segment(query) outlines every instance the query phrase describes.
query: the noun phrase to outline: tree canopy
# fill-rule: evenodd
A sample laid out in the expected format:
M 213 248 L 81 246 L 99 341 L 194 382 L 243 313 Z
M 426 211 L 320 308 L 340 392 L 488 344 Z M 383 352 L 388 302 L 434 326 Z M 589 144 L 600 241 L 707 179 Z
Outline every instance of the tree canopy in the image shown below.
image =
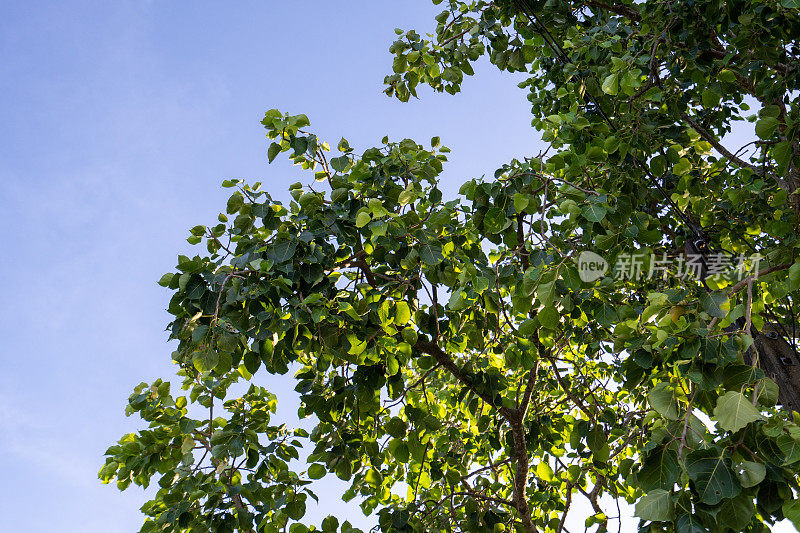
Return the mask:
M 455 198 L 445 198 L 437 183 L 449 151 L 436 137 L 428 143 L 384 139 L 377 146 L 357 151 L 343 138 L 334 149 L 313 133 L 308 117 L 269 110 L 262 122 L 269 136 L 268 159 L 286 157 L 309 172 L 308 184 L 295 183 L 287 206 L 273 199 L 260 183 L 223 182 L 233 192 L 217 223 L 193 227 L 189 241 L 205 248 L 194 257 L 179 256 L 177 268 L 159 281 L 174 293 L 168 308 L 178 382 L 141 383 L 130 397 L 127 414 L 137 413 L 149 425 L 109 448 L 99 477 L 120 487 L 158 483 L 156 495 L 144 505 L 144 532 L 355 532 L 342 516 L 315 525 L 303 521 L 314 480 L 333 475 L 350 483 L 342 498 L 359 500 L 364 513 L 375 513 L 381 531 L 562 531 L 574 496 L 586 497 L 594 511 L 585 524 L 601 532 L 616 525 L 601 500 L 605 495 L 634 504 L 642 531 L 763 531 L 786 517 L 799 527 L 800 363 L 796 349 L 800 288 L 800 106 L 800 2 L 796 0 L 507 0 L 487 1 L 433 0 L 443 8 L 430 35 L 398 29 L 385 93 L 405 102 L 424 87 L 455 94 L 480 58 L 523 77 L 533 123 L 549 149 L 501 164 L 492 178 L 466 181 Z M 269 423 L 277 400 L 264 385 L 291 371 L 301 402 L 299 415 L 314 420 L 313 432 Z M 753 136 L 746 146 L 730 146 L 733 126 Z

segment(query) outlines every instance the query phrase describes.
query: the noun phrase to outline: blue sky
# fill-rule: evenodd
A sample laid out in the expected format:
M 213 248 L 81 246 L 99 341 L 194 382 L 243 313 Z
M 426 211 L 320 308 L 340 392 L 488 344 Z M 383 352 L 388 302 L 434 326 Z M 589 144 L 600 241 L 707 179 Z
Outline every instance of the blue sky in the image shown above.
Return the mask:
M 0 13 L 0 84 L 0 208 L 6 253 L 0 265 L 3 287 L 0 303 L 0 431 L 0 507 L 4 531 L 127 532 L 138 530 L 145 495 L 134 487 L 123 494 L 95 479 L 105 449 L 123 434 L 142 427 L 137 419 L 123 416 L 127 395 L 138 382 L 174 377 L 166 335 L 168 292 L 154 282 L 173 268 L 178 253 L 195 253 L 185 240 L 189 227 L 214 221 L 228 195 L 218 184 L 227 177 L 260 180 L 279 198 L 287 198 L 288 184 L 309 178 L 284 162 L 267 166 L 265 133 L 259 122 L 269 107 L 308 115 L 317 134 L 333 142 L 344 136 L 361 149 L 378 143 L 382 135 L 426 141 L 437 134 L 453 149 L 444 177 L 444 189 L 453 195 L 462 181 L 487 174 L 510 158 L 534 154 L 541 150 L 524 95 L 512 78 L 484 65 L 456 97 L 425 92 L 422 100 L 404 105 L 381 94 L 383 76 L 391 69 L 390 45 L 395 27 L 429 29 L 437 8 L 427 1 L 273 2 L 117 2 L 5 2 Z M 339 502 L 332 485 L 314 515 L 360 516 L 359 508 Z M 279 395 L 279 417 L 292 421 L 297 400 L 278 379 L 259 378 Z
M 138 530 L 143 494 L 135 487 L 121 494 L 95 480 L 104 450 L 123 434 L 141 427 L 137 419 L 123 416 L 127 396 L 138 382 L 174 376 L 166 333 L 168 292 L 154 283 L 175 265 L 177 254 L 192 251 L 185 239 L 191 226 L 214 221 L 229 193 L 218 186 L 223 179 L 234 177 L 262 180 L 278 198 L 287 198 L 287 185 L 307 177 L 287 164 L 266 165 L 266 136 L 259 122 L 269 107 L 308 115 L 318 134 L 334 142 L 343 136 L 362 149 L 377 143 L 383 135 L 426 141 L 437 134 L 454 150 L 445 175 L 446 189 L 454 193 L 461 181 L 490 172 L 509 158 L 538 151 L 537 135 L 530 129 L 528 104 L 513 80 L 487 67 L 464 85 L 464 93 L 456 97 L 427 93 L 422 101 L 403 104 L 381 95 L 382 79 L 392 66 L 387 50 L 395 27 L 428 29 L 438 9 L 426 0 L 400 3 L 386 1 L 310 2 L 31 2 L 3 3 L 0 30 L 2 100 L 0 110 L 0 196 L 5 252 L 0 268 L 4 285 L 0 302 L 0 434 L 0 507 L 4 531 L 128 532 Z M 282 415 L 290 420 L 296 403 L 292 395 L 268 380 L 266 384 L 278 392 Z M 320 513 L 343 511 L 356 517 L 361 513 L 329 497 Z

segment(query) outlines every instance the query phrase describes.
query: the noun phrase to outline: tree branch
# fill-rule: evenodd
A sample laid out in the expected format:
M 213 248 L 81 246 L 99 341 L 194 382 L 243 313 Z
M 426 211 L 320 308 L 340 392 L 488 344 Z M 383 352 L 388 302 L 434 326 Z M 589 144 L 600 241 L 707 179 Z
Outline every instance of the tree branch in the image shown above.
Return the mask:
M 489 405 L 497 407 L 502 415 L 508 420 L 512 415 L 513 410 L 501 406 L 497 406 L 493 397 L 485 392 L 478 389 L 472 381 L 455 363 L 450 356 L 434 343 L 422 340 L 418 340 L 415 347 L 422 352 L 434 357 L 441 366 L 446 369 L 459 381 Z
M 529 471 L 527 449 L 527 445 L 525 437 L 525 432 L 520 419 L 512 424 L 512 431 L 514 447 L 514 456 L 516 464 L 514 479 L 514 502 L 526 533 L 534 533 L 537 531 L 533 523 L 525 493 Z
M 565 507 L 560 520 L 556 533 L 561 533 L 564 529 L 568 511 L 569 511 L 571 505 L 572 493 L 572 483 L 568 482 L 567 481 L 566 488 Z
M 761 270 L 746 278 L 737 283 L 728 293 L 731 296 L 756 279 L 771 273 L 788 269 L 792 266 L 792 263 L 778 265 Z
M 502 498 L 487 496 L 475 491 L 471 490 L 465 490 L 451 493 L 444 498 L 456 496 L 466 496 L 478 499 L 492 502 L 497 503 L 511 507 L 514 507 L 514 503 L 508 500 Z
M 525 432 L 522 423 L 523 418 L 521 409 L 509 409 L 495 404 L 494 398 L 477 388 L 472 381 L 438 345 L 427 341 L 418 340 L 415 347 L 424 353 L 432 356 L 459 381 L 488 404 L 497 408 L 502 416 L 511 424 L 514 446 L 514 459 L 516 463 L 514 486 L 514 505 L 519 513 L 526 533 L 536 533 L 525 494 L 528 475 L 528 459 Z M 532 391 L 533 386 L 529 380 L 529 387 Z M 526 389 L 526 394 L 530 394 Z
M 528 408 L 537 377 L 538 365 L 538 359 L 528 374 L 528 379 L 522 400 L 519 405 L 520 417 L 523 420 Z
M 523 227 L 525 212 L 523 211 L 517 214 L 517 236 L 519 253 L 523 272 L 527 270 L 529 266 L 529 253 L 526 248 L 525 243 L 524 227 Z
M 736 165 L 743 168 L 747 168 L 760 175 L 765 173 L 764 169 L 746 162 L 731 152 L 718 141 L 714 137 L 708 130 L 701 126 L 684 112 L 681 116 L 702 138 L 708 142 L 724 157 Z

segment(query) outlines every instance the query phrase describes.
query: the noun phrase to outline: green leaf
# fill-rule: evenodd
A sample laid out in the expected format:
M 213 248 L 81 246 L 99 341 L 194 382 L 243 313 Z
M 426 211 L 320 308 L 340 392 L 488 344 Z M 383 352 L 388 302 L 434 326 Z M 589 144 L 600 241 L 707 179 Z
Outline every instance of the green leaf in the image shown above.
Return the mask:
M 726 389 L 731 390 L 740 390 L 744 386 L 756 382 L 763 375 L 763 371 L 750 365 L 740 364 L 732 364 L 725 367 L 723 375 L 723 384 Z
M 384 428 L 387 433 L 391 436 L 395 438 L 401 438 L 405 436 L 407 429 L 407 423 L 403 420 L 397 417 L 394 417 L 384 424 Z
M 411 311 L 409 306 L 407 302 L 403 301 L 396 302 L 395 316 L 394 323 L 399 326 L 404 326 L 410 321 L 411 317 Z
M 649 492 L 642 497 L 635 505 L 635 515 L 645 521 L 668 521 L 672 519 L 674 510 L 671 493 L 662 489 L 658 489 Z
M 788 465 L 800 461 L 800 441 L 787 434 L 783 434 L 777 437 L 777 443 L 780 450 L 785 456 L 784 464 Z
M 607 213 L 607 209 L 601 205 L 592 204 L 583 207 L 581 213 L 583 217 L 592 222 L 599 222 L 604 219 Z
M 392 355 L 387 356 L 386 371 L 388 376 L 393 376 L 398 373 L 400 367 L 396 357 Z
M 299 128 L 297 129 L 306 127 L 310 125 L 310 120 L 306 115 L 301 113 L 301 114 L 296 115 L 289 117 L 289 121 L 294 127 Z
M 723 523 L 728 526 L 734 531 L 743 531 L 750 521 L 755 511 L 752 497 L 742 493 L 736 497 L 725 501 L 722 506 L 718 515 Z
M 360 228 L 365 226 L 371 221 L 371 217 L 369 213 L 362 211 L 356 217 L 356 227 Z
M 434 266 L 442 262 L 444 258 L 442 252 L 441 246 L 434 243 L 428 242 L 420 245 L 420 257 L 425 264 L 429 266 Z
M 662 382 L 657 384 L 648 394 L 647 398 L 652 408 L 667 419 L 678 420 L 678 405 L 674 390 L 668 386 L 668 384 Z
M 743 461 L 743 462 L 735 465 L 736 473 L 742 487 L 747 488 L 757 485 L 763 481 L 766 475 L 766 466 L 762 463 L 747 461 Z
M 284 510 L 288 516 L 294 520 L 298 520 L 302 519 L 305 514 L 306 510 L 306 506 L 304 500 L 296 499 L 286 504 Z
M 334 202 L 343 202 L 348 199 L 348 195 L 349 189 L 345 187 L 335 188 L 331 193 L 331 200 Z
M 683 514 L 676 519 L 676 533 L 708 533 L 708 531 L 699 521 L 695 515 Z
M 596 146 L 591 146 L 587 151 L 587 157 L 590 161 L 595 162 L 601 162 L 606 160 L 606 154 L 602 147 Z
M 757 400 L 761 405 L 772 406 L 776 404 L 778 400 L 779 390 L 778 385 L 771 378 L 765 377 L 758 381 L 757 386 Z
M 671 490 L 679 478 L 681 471 L 676 452 L 663 446 L 661 446 L 648 455 L 637 475 L 638 482 L 643 491 L 648 492 L 657 489 Z
M 604 142 L 604 150 L 609 154 L 613 153 L 617 151 L 620 145 L 620 140 L 615 136 L 609 136 Z
M 757 121 L 755 128 L 756 134 L 762 139 L 768 139 L 772 137 L 776 131 L 779 124 L 778 118 L 768 116 L 764 117 Z
M 688 158 L 682 157 L 678 161 L 673 167 L 672 172 L 676 175 L 685 175 L 690 171 L 692 167 L 691 163 Z
M 757 420 L 762 420 L 763 417 L 748 399 L 739 392 L 729 391 L 722 396 L 717 400 L 717 404 L 714 410 L 714 415 L 720 427 L 728 431 L 737 432 L 748 424 Z
M 792 291 L 793 290 L 797 290 L 800 286 L 800 262 L 795 262 L 789 269 L 788 274 Z
M 407 343 L 412 346 L 416 344 L 418 340 L 418 334 L 415 330 L 410 327 L 407 327 L 402 330 L 402 334 L 403 340 Z
M 695 488 L 703 503 L 714 506 L 724 499 L 736 496 L 740 491 L 740 484 L 730 466 L 730 459 L 722 452 L 712 449 L 691 452 L 687 457 L 685 465 L 690 478 L 695 482 Z
M 495 234 L 501 232 L 505 227 L 507 220 L 505 213 L 502 209 L 495 207 L 488 210 L 484 218 L 484 228 L 489 233 Z
M 555 281 L 549 281 L 551 282 L 540 283 L 536 290 L 536 294 L 541 303 L 545 306 L 549 306 L 552 305 L 555 297 Z
M 219 352 L 218 357 L 218 361 L 214 368 L 215 373 L 220 374 L 224 374 L 230 371 L 232 367 L 232 357 L 230 353 L 226 352 Z
M 532 319 L 528 319 L 521 323 L 518 329 L 519 333 L 524 337 L 529 337 L 533 336 L 536 332 L 538 324 L 538 320 Z
M 792 499 L 784 502 L 781 509 L 785 517 L 790 520 L 796 529 L 800 532 L 800 499 Z
M 375 488 L 379 487 L 383 482 L 383 475 L 375 469 L 373 468 L 368 470 L 364 478 L 365 481 L 371 486 Z
M 258 353 L 250 351 L 244 355 L 244 364 L 246 369 L 251 375 L 256 373 L 261 363 L 260 357 Z
M 228 451 L 226 445 L 214 445 L 211 450 L 211 455 L 216 458 L 222 458 L 228 456 Z
M 710 88 L 706 88 L 702 93 L 702 100 L 704 107 L 713 108 L 719 105 L 722 96 Z
M 232 214 L 236 213 L 242 208 L 244 203 L 244 199 L 242 193 L 236 192 L 228 199 L 227 206 L 227 213 Z
M 735 83 L 736 79 L 735 73 L 728 69 L 722 69 L 718 75 L 718 80 L 728 83 Z
M 541 325 L 549 329 L 554 329 L 559 325 L 560 316 L 558 312 L 554 306 L 550 305 L 539 310 L 536 317 Z
M 192 358 L 192 362 L 195 368 L 200 372 L 204 372 L 209 371 L 215 368 L 219 361 L 219 356 L 216 352 L 209 350 L 204 350 L 202 351 L 195 352 Z
M 605 445 L 591 455 L 594 463 L 606 463 L 610 457 L 611 450 L 609 445 Z
M 195 439 L 190 435 L 186 435 L 182 443 L 181 450 L 182 454 L 190 453 L 195 445 Z
M 277 243 L 270 247 L 267 252 L 268 258 L 276 264 L 284 263 L 290 261 L 294 256 L 297 245 L 298 244 L 292 241 L 285 240 Z
M 410 458 L 410 454 L 409 449 L 406 443 L 400 442 L 394 449 L 392 453 L 393 457 L 400 463 L 407 463 Z
M 417 199 L 417 194 L 413 187 L 408 187 L 403 190 L 400 194 L 398 198 L 398 204 L 402 206 L 412 203 L 413 201 Z
M 547 482 L 554 481 L 554 473 L 552 469 L 548 463 L 544 461 L 540 461 L 536 468 L 536 477 Z
M 587 445 L 594 455 L 595 454 L 601 451 L 607 444 L 608 438 L 602 427 L 595 427 L 587 434 Z
M 790 162 L 792 154 L 792 146 L 790 141 L 782 141 L 773 146 L 772 150 L 772 154 L 781 172 L 785 172 L 786 168 Z
M 463 296 L 463 289 L 457 289 L 452 292 L 447 306 L 449 310 L 455 311 L 459 311 L 467 307 L 466 299 Z
M 309 478 L 314 479 L 314 480 L 323 478 L 327 472 L 326 468 L 321 464 L 315 463 L 310 466 L 308 470 L 308 474 Z
M 336 157 L 330 159 L 331 166 L 335 171 L 341 173 L 345 171 L 350 163 L 350 159 L 345 155 Z
M 601 87 L 602 91 L 607 94 L 612 95 L 617 95 L 619 90 L 619 76 L 617 72 L 613 74 L 609 75 L 603 80 Z
M 268 159 L 269 163 L 273 162 L 276 157 L 281 151 L 281 147 L 279 143 L 274 142 L 269 145 L 268 151 Z
M 563 120 L 560 115 L 555 114 L 554 115 L 550 115 L 546 117 L 547 120 L 553 124 L 557 126 L 561 124 Z
M 354 336 L 349 336 L 348 339 L 350 343 L 350 347 L 348 351 L 349 354 L 356 355 L 363 353 L 367 346 L 367 342 L 358 338 Z
M 567 474 L 567 478 L 572 484 L 577 483 L 581 476 L 581 469 L 579 465 L 574 464 L 569 466 L 566 473 Z
M 704 311 L 713 317 L 718 318 L 725 318 L 730 307 L 730 303 L 726 293 L 719 292 L 717 293 L 706 293 L 701 300 Z
M 597 235 L 596 234 L 595 241 L 596 248 L 602 251 L 604 250 L 608 250 L 617 243 L 618 235 L 614 233 Z
M 350 303 L 346 302 L 341 302 L 339 306 L 339 311 L 345 313 L 356 321 L 360 321 L 361 317 Z
M 529 204 L 529 199 L 528 195 L 523 194 L 519 193 L 515 193 L 513 200 L 515 209 L 517 213 L 522 213 L 526 209 Z

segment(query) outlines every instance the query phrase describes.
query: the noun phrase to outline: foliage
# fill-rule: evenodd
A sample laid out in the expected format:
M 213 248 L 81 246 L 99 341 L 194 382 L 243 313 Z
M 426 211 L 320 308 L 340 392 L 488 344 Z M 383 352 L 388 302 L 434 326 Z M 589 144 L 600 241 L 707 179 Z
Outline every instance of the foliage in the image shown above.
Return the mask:
M 262 121 L 270 138 L 269 161 L 282 154 L 315 175 L 314 185 L 293 185 L 289 206 L 274 200 L 259 184 L 225 181 L 234 190 L 217 225 L 194 227 L 189 242 L 206 244 L 207 253 L 179 259 L 177 270 L 159 281 L 173 292 L 171 333 L 184 396 L 173 397 L 168 383 L 141 384 L 130 398 L 129 414 L 137 412 L 151 425 L 109 449 L 100 477 L 125 489 L 131 482 L 145 486 L 158 474 L 160 490 L 142 509 L 148 517 L 142 531 L 284 531 L 352 531 L 332 516 L 315 529 L 301 523 L 312 480 L 328 475 L 350 482 L 343 499 L 361 498 L 364 513 L 376 512 L 382 531 L 561 531 L 574 493 L 588 498 L 595 512 L 586 522 L 602 531 L 611 525 L 599 499 L 605 494 L 634 504 L 643 529 L 671 531 L 759 531 L 785 516 L 800 526 L 796 497 L 800 467 L 800 417 L 776 403 L 779 389 L 749 355 L 754 336 L 769 323 L 795 324 L 798 311 L 800 186 L 799 19 L 797 0 L 471 1 L 449 0 L 429 37 L 399 30 L 386 92 L 405 102 L 424 85 L 454 94 L 481 56 L 502 70 L 523 74 L 533 120 L 550 150 L 501 165 L 493 179 L 467 181 L 456 199 L 445 199 L 436 183 L 449 153 L 435 137 L 428 148 L 407 139 L 355 152 L 343 138 L 336 154 L 310 131 L 308 117 L 270 110 Z M 683 249 L 763 256 L 758 273 L 727 271 L 708 277 L 607 275 L 584 282 L 577 259 L 583 251 L 595 251 L 611 263 L 635 251 L 646 273 L 656 257 Z M 301 400 L 300 415 L 315 422 L 312 433 L 268 425 L 276 399 L 257 384 L 292 371 Z M 720 141 L 738 120 L 751 124 L 757 141 L 734 153 Z M 297 460 L 300 446 L 308 450 L 307 467 Z M 252 381 L 241 398 L 231 392 Z

